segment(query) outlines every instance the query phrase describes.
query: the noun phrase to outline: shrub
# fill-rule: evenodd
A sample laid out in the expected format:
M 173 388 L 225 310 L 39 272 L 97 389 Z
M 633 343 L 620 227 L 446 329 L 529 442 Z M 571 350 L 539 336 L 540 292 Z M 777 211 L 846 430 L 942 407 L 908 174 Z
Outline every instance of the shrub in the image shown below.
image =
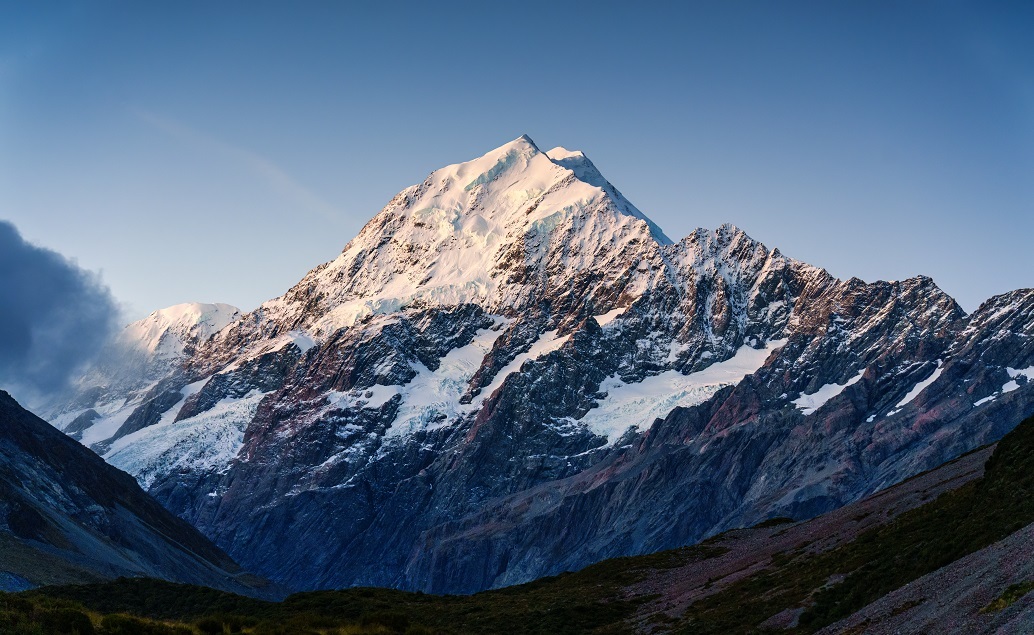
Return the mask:
M 222 620 L 212 617 L 206 617 L 196 622 L 195 625 L 198 631 L 204 635 L 220 635 L 224 632 Z
M 360 623 L 362 627 L 382 626 L 395 633 L 404 634 L 410 625 L 409 618 L 405 615 L 397 612 L 385 611 L 366 614 L 362 617 Z
M 1021 583 L 1012 584 L 1004 591 L 1002 595 L 988 605 L 981 609 L 980 613 L 986 613 L 997 612 L 1003 610 L 1034 590 L 1034 581 L 1029 581 Z
M 174 627 L 141 619 L 125 614 L 106 615 L 101 622 L 102 634 L 107 635 L 193 635 L 190 629 L 183 627 Z
M 37 620 L 44 631 L 56 635 L 94 635 L 95 631 L 91 619 L 84 613 L 75 609 L 65 608 L 43 610 L 37 615 Z

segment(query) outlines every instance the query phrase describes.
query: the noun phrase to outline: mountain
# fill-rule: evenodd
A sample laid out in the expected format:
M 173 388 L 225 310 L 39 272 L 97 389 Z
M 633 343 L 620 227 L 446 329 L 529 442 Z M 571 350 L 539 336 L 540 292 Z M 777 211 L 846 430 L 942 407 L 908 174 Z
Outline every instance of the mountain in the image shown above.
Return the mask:
M 191 355 L 199 344 L 240 317 L 240 309 L 226 304 L 185 303 L 155 311 L 145 318 L 127 325 L 114 341 L 103 349 L 98 360 L 77 383 L 71 394 L 55 400 L 58 407 L 45 410 L 44 415 L 55 425 L 74 438 L 99 450 L 114 441 L 155 422 L 154 417 L 173 404 L 152 404 L 149 409 L 131 416 L 138 405 L 148 400 L 149 393 L 165 379 L 177 372 L 185 359 Z
M 84 380 L 78 396 L 55 409 L 63 426 L 93 409 L 105 417 L 81 427 L 81 438 L 248 567 L 298 590 L 368 584 L 455 594 L 519 583 L 614 557 L 673 548 L 772 517 L 813 518 L 1000 438 L 1034 409 L 1034 289 L 994 297 L 969 316 L 927 277 L 875 283 L 840 279 L 765 246 L 730 224 L 672 242 L 600 174 L 584 154 L 559 148 L 544 153 L 523 136 L 473 161 L 449 166 L 395 196 L 332 261 L 314 269 L 290 290 L 186 348 L 176 367 L 131 395 Z
M 132 477 L 114 468 L 93 453 L 22 408 L 5 392 L 0 391 L 0 582 L 0 590 L 18 590 L 39 585 L 97 582 L 122 576 L 153 577 L 250 594 L 267 594 L 260 579 L 244 574 L 237 564 L 187 523 L 171 514 L 143 491 Z
M 1031 418 L 1000 440 L 871 496 L 808 521 L 772 519 L 754 527 L 726 532 L 697 545 L 648 555 L 607 560 L 577 572 L 468 596 L 442 596 L 367 588 L 295 594 L 276 604 L 200 588 L 141 580 L 72 587 L 49 587 L 21 597 L 41 602 L 54 599 L 79 602 L 97 614 L 128 613 L 154 619 L 215 624 L 206 631 L 232 631 L 232 624 L 253 624 L 255 632 L 301 631 L 313 623 L 358 633 L 395 632 L 476 633 L 691 633 L 695 635 L 749 633 L 1027 633 L 1034 624 L 1034 561 L 1028 555 L 1034 519 L 1034 422 Z

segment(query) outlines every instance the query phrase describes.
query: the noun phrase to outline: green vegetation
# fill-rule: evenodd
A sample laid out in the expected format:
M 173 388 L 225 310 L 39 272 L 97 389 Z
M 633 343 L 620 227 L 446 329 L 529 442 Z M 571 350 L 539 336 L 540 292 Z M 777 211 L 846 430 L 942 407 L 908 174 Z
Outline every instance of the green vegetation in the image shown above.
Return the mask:
M 505 633 L 524 634 L 625 633 L 635 630 L 632 619 L 639 608 L 656 597 L 628 591 L 654 571 L 703 563 L 725 551 L 712 542 L 646 556 L 612 559 L 579 571 L 471 596 L 438 596 L 368 588 L 294 594 L 281 603 L 266 602 L 205 588 L 141 579 L 124 579 L 104 584 L 52 587 L 14 595 L 0 594 L 0 633 L 152 634 L 201 635 L 225 633 L 274 634 L 370 634 Z M 769 566 L 694 603 L 679 620 L 663 615 L 647 617 L 654 626 L 699 635 L 756 632 L 765 620 L 785 610 L 804 609 L 797 628 L 782 632 L 809 633 L 848 615 L 906 583 L 995 542 L 1034 521 L 1034 419 L 1028 419 L 1000 442 L 982 477 L 861 535 L 853 542 L 824 553 L 809 553 L 806 544 L 774 556 Z M 1009 587 L 986 611 L 1002 610 L 1034 588 L 1034 581 Z M 773 519 L 762 524 L 774 527 L 790 519 Z
M 145 579 L 122 579 L 106 584 L 54 587 L 4 597 L 23 606 L 59 602 L 91 617 L 97 635 L 112 633 L 252 633 L 257 635 L 318 633 L 340 635 L 365 633 L 420 635 L 443 633 L 507 633 L 522 634 L 628 633 L 631 629 L 626 623 L 638 607 L 653 596 L 624 597 L 623 589 L 643 579 L 651 571 L 679 567 L 720 555 L 725 549 L 712 546 L 694 546 L 639 557 L 610 559 L 576 573 L 567 573 L 518 586 L 466 596 L 438 596 L 385 589 L 363 588 L 294 594 L 281 603 L 266 602 L 209 589 Z M 36 608 L 21 611 L 33 618 Z M 126 626 L 134 617 L 141 623 Z
M 9 635 L 193 635 L 195 631 L 184 625 L 167 624 L 162 622 L 133 616 L 116 614 L 104 615 L 86 609 L 80 604 L 45 596 L 25 597 L 0 593 L 0 632 Z
M 1003 594 L 982 609 L 981 612 L 986 613 L 998 612 L 1003 610 L 1034 590 L 1034 581 L 1026 581 L 1024 582 L 1011 585 L 1003 592 Z

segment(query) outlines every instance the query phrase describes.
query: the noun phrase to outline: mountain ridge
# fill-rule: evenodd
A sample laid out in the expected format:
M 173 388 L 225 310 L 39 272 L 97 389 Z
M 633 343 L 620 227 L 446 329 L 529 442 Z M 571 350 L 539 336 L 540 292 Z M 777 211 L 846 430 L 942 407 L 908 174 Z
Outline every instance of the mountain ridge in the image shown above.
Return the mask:
M 203 585 L 253 595 L 266 595 L 261 580 L 243 573 L 237 564 L 187 523 L 166 511 L 158 502 L 146 495 L 129 475 L 103 462 L 98 456 L 56 431 L 53 427 L 22 408 L 9 394 L 0 390 L 0 539 L 5 547 L 0 552 L 0 571 L 29 585 L 94 582 L 125 576 L 145 576 Z
M 94 391 L 94 403 L 63 407 L 61 422 L 76 419 L 87 406 L 133 422 L 132 433 L 91 443 L 106 459 L 129 470 L 168 508 L 193 523 L 246 565 L 298 589 L 368 584 L 442 592 L 469 592 L 578 568 L 601 558 L 672 548 L 773 516 L 810 517 L 841 506 L 1000 437 L 1034 408 L 1034 295 L 1022 290 L 991 299 L 969 316 L 927 276 L 892 282 L 843 280 L 770 249 L 730 224 L 670 242 L 579 153 L 555 149 L 556 160 L 522 137 L 470 162 L 447 166 L 400 193 L 331 261 L 315 268 L 291 289 L 195 344 L 175 369 L 144 392 Z M 285 541 L 300 520 L 304 539 Z M 304 544 L 327 545 L 317 555 Z

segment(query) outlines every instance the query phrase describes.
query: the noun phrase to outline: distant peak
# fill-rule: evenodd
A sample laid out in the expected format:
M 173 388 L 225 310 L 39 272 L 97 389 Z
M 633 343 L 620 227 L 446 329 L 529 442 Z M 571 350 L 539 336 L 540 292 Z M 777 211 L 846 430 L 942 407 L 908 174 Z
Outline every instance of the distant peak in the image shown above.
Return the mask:
M 175 323 L 182 323 L 195 322 L 215 316 L 223 316 L 239 314 L 241 309 L 231 305 L 222 303 L 211 303 L 189 302 L 175 305 L 154 311 L 149 317 L 150 319 L 163 320 Z
M 154 311 L 147 317 L 127 325 L 122 332 L 121 337 L 127 343 L 153 352 L 158 348 L 166 332 L 171 332 L 181 337 L 196 336 L 204 338 L 224 328 L 242 315 L 240 309 L 231 305 L 222 303 L 195 303 L 178 304 Z

